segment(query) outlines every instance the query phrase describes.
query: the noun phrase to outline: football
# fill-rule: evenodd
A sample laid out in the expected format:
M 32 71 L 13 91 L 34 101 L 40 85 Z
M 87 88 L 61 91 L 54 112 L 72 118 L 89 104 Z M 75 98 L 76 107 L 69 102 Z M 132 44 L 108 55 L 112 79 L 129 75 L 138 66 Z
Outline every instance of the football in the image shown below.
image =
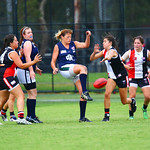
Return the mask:
M 94 87 L 100 89 L 98 88 L 103 88 L 107 83 L 107 79 L 104 78 L 100 78 L 96 80 L 93 85 Z

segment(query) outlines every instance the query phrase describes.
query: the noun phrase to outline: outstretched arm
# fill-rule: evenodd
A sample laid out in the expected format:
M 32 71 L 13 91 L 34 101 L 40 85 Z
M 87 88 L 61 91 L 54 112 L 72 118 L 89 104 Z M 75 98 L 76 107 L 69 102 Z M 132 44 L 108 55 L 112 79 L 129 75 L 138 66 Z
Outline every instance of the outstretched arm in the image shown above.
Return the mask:
M 82 42 L 74 41 L 76 48 L 88 48 L 90 45 L 90 40 L 91 32 L 90 31 L 86 31 L 86 37 L 85 42 Z
M 95 44 L 93 53 L 92 53 L 90 57 L 90 61 L 96 60 L 97 59 L 103 56 L 103 51 L 98 50 L 100 49 L 99 44 Z

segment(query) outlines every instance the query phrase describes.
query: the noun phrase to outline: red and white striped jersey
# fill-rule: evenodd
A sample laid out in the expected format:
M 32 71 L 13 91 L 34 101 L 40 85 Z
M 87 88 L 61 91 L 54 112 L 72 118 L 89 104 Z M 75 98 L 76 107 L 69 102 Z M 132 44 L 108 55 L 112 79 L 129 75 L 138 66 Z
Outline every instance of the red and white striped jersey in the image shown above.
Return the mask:
M 132 68 L 133 66 L 133 69 L 129 70 L 128 73 L 128 77 L 131 78 L 139 79 L 143 78 L 147 76 L 147 65 L 148 51 L 150 51 L 145 48 L 143 48 L 141 52 L 137 52 L 136 50 L 132 49 L 128 50 L 122 57 L 123 60 L 127 60 L 125 59 L 129 58 L 129 63 Z

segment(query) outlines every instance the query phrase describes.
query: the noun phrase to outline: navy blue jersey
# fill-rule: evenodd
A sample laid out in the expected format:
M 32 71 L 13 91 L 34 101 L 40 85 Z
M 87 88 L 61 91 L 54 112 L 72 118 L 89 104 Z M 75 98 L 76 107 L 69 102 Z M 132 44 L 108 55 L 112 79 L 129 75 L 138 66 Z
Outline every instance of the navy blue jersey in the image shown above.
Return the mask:
M 35 56 L 38 54 L 38 49 L 35 44 L 31 41 L 30 40 L 31 44 L 32 44 L 32 48 L 31 55 L 30 54 L 31 61 L 33 61 Z M 22 41 L 21 48 L 24 48 L 24 44 L 26 41 L 30 41 L 28 40 L 25 39 Z M 23 63 L 26 63 L 26 59 L 24 55 L 21 59 Z M 32 66 L 34 71 L 35 71 L 36 65 L 35 63 L 33 66 Z M 25 70 L 30 70 L 28 68 Z
M 69 49 L 65 48 L 61 42 L 57 43 L 59 51 L 58 60 L 59 67 L 60 69 L 63 65 L 70 64 L 76 64 L 76 49 L 75 45 L 73 41 L 71 41 L 69 45 Z

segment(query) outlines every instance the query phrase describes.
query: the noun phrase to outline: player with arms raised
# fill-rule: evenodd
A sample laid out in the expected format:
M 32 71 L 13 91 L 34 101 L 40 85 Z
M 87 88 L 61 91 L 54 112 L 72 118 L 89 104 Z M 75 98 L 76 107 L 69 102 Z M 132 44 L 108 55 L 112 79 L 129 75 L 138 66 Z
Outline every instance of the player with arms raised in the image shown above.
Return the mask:
M 102 61 L 100 62 L 105 62 L 107 68 L 108 78 L 106 86 L 104 102 L 104 107 L 105 115 L 103 120 L 101 121 L 109 121 L 110 113 L 109 114 L 110 108 L 110 98 L 111 94 L 117 85 L 119 88 L 119 92 L 122 104 L 131 104 L 132 111 L 135 111 L 136 109 L 135 99 L 127 98 L 127 85 L 128 79 L 126 69 L 125 69 L 120 56 L 116 49 L 117 49 L 117 45 L 115 39 L 111 34 L 108 34 L 104 37 L 103 42 L 103 46 L 104 50 L 100 51 L 99 50 L 99 46 L 97 43 L 94 47 L 94 52 L 91 54 L 90 59 L 92 61 L 99 58 L 104 57 Z

